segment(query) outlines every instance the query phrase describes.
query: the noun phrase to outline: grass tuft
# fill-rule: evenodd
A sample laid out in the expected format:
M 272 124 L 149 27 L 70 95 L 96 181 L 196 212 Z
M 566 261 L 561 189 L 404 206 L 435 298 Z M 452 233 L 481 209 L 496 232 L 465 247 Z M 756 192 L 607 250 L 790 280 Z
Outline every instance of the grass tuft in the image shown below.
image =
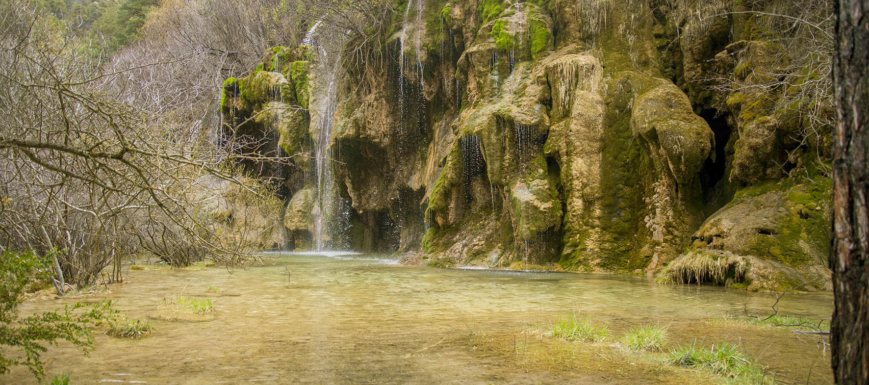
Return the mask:
M 645 325 L 630 329 L 622 340 L 625 345 L 632 350 L 641 351 L 662 351 L 667 342 L 666 332 L 666 328 L 662 328 L 652 325 Z
M 553 326 L 553 336 L 575 341 L 596 342 L 602 342 L 609 336 L 609 332 L 606 326 L 595 326 L 591 324 L 591 320 L 587 318 L 583 320 L 578 320 L 574 314 L 563 319 L 559 318 Z
M 214 299 L 200 299 L 180 296 L 180 297 L 165 298 L 158 307 L 163 314 L 161 318 L 169 320 L 179 319 L 179 315 L 207 315 L 212 314 Z
M 738 350 L 736 344 L 731 344 L 724 341 L 707 349 L 697 347 L 696 342 L 690 346 L 686 346 L 673 350 L 670 354 L 668 360 L 671 364 L 689 368 L 699 368 L 724 377 L 733 382 L 758 384 L 773 383 L 770 379 L 764 376 L 763 369 Z
M 107 333 L 110 336 L 118 338 L 138 339 L 148 335 L 152 331 L 153 327 L 149 322 L 143 322 L 137 319 L 135 320 L 123 317 L 116 320 L 112 321 L 109 329 Z

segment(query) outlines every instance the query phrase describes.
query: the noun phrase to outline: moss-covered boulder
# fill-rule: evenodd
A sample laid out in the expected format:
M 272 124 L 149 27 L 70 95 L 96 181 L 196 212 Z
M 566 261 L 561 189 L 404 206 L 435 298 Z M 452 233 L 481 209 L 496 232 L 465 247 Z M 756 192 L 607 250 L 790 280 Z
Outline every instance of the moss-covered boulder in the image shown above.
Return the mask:
M 826 264 L 830 232 L 830 185 L 827 179 L 810 180 L 771 182 L 741 190 L 733 201 L 709 218 L 694 235 L 694 242 L 687 252 L 667 266 L 662 276 L 669 281 L 685 283 L 704 283 L 733 284 L 753 290 L 830 290 L 830 277 Z
M 645 139 L 650 145 L 653 156 L 662 156 L 666 163 L 668 170 L 678 183 L 686 184 L 692 181 L 707 159 L 714 144 L 714 135 L 706 121 L 694 113 L 688 98 L 680 89 L 671 83 L 662 82 L 657 86 L 640 94 L 636 100 L 631 120 L 632 128 L 635 134 Z
M 525 171 L 525 177 L 514 184 L 510 191 L 518 238 L 524 240 L 529 240 L 533 239 L 543 232 L 549 230 L 559 231 L 561 226 L 562 212 L 560 198 L 553 181 L 549 179 L 545 162 L 542 153 L 534 158 Z
M 317 198 L 317 188 L 312 186 L 303 189 L 295 193 L 287 206 L 286 213 L 283 219 L 283 223 L 286 228 L 292 231 L 304 231 L 313 232 L 312 225 L 313 210 L 314 210 Z

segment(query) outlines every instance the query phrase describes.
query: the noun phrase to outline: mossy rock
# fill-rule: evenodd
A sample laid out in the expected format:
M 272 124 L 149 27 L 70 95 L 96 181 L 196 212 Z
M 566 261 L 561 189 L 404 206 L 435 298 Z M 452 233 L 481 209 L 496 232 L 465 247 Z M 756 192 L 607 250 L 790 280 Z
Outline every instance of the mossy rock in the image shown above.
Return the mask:
M 311 60 L 312 56 L 311 46 L 303 45 L 296 47 L 275 46 L 266 50 L 263 55 L 261 70 L 280 73 L 284 73 L 293 62 L 300 61 L 306 61 Z
M 538 235 L 548 230 L 561 230 L 562 209 L 559 195 L 548 176 L 546 163 L 543 154 L 539 154 L 530 164 L 523 179 L 519 181 L 512 187 L 510 194 L 516 226 L 519 238 L 525 240 L 535 239 Z
M 283 221 L 284 226 L 291 231 L 312 231 L 312 212 L 317 199 L 317 191 L 315 187 L 310 186 L 295 193 L 289 203 Z
M 667 269 L 671 275 L 678 269 L 686 270 L 688 265 L 698 265 L 685 259 L 709 253 L 727 253 L 728 258 L 747 258 L 755 261 L 754 266 L 763 263 L 763 269 L 770 270 L 753 278 L 750 288 L 776 290 L 788 285 L 800 290 L 830 290 L 830 274 L 826 267 L 827 253 L 830 236 L 831 206 L 831 181 L 827 178 L 819 177 L 814 180 L 787 180 L 765 183 L 740 190 L 734 200 L 709 218 L 694 236 L 694 242 L 690 249 Z
M 309 109 L 310 93 L 310 65 L 308 61 L 297 61 L 290 64 L 288 71 L 289 77 L 287 78 L 293 81 L 296 99 L 299 105 L 306 109 Z
M 678 183 L 686 184 L 692 181 L 710 154 L 714 144 L 714 134 L 705 120 L 694 114 L 687 96 L 677 87 L 671 83 L 662 82 L 657 86 L 640 94 L 635 103 L 631 120 L 631 124 L 635 135 L 643 137 L 652 147 L 659 147 L 666 158 L 669 170 Z
M 295 104 L 296 100 L 296 96 L 294 85 L 290 83 L 279 73 L 263 71 L 253 72 L 244 82 L 239 82 L 240 88 L 239 97 L 240 101 L 239 108 L 252 114 L 254 111 L 262 109 L 263 105 L 272 101 L 279 101 L 286 104 Z

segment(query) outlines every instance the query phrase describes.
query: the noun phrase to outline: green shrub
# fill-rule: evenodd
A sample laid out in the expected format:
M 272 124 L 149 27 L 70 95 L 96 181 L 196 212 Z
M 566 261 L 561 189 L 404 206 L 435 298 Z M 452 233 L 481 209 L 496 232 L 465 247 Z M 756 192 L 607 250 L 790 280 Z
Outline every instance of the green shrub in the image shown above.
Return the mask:
M 70 376 L 67 374 L 65 374 L 61 376 L 55 376 L 53 380 L 50 384 L 53 385 L 69 385 L 70 380 Z
M 628 347 L 633 350 L 659 351 L 663 350 L 667 340 L 666 333 L 666 329 L 651 325 L 646 325 L 633 328 L 623 337 L 623 343 Z
M 592 325 L 590 319 L 578 320 L 574 314 L 563 319 L 559 318 L 553 326 L 553 336 L 575 341 L 598 342 L 603 341 L 610 335 L 606 326 L 596 326 Z
M 92 304 L 81 304 L 67 305 L 61 310 L 32 315 L 25 318 L 18 318 L 18 306 L 22 303 L 24 294 L 36 284 L 50 279 L 49 272 L 53 271 L 48 259 L 38 256 L 31 251 L 22 252 L 5 250 L 0 258 L 0 348 L 0 375 L 7 373 L 12 366 L 20 365 L 25 366 L 40 380 L 44 377 L 44 364 L 39 357 L 48 350 L 44 345 L 56 345 L 58 340 L 68 341 L 86 353 L 93 349 L 93 334 L 92 326 L 115 313 L 109 301 Z M 11 357 L 7 355 L 12 350 L 16 350 L 24 354 Z

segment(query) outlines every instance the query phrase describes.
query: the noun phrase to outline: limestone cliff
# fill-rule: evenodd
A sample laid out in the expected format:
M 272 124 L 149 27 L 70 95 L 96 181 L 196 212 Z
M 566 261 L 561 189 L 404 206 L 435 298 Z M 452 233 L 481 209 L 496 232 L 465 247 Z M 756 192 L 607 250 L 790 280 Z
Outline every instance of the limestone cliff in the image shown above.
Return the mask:
M 370 36 L 341 37 L 339 46 L 278 47 L 266 53 L 262 66 L 246 78 L 226 81 L 222 109 L 233 134 L 265 138 L 240 151 L 261 152 L 278 147 L 289 166 L 274 169 L 249 163 L 248 168 L 278 180 L 288 209 L 284 222 L 296 247 L 323 247 L 349 247 L 361 251 L 420 252 L 430 264 L 502 267 L 533 264 L 578 271 L 659 273 L 660 280 L 736 284 L 758 290 L 795 286 L 825 289 L 830 278 L 823 259 L 829 209 L 828 151 L 829 125 L 806 122 L 801 101 L 782 106 L 793 87 L 764 87 L 788 66 L 786 48 L 763 39 L 760 23 L 750 12 L 764 10 L 765 4 L 680 1 L 408 0 L 398 3 L 388 31 Z M 815 117 L 831 113 L 828 105 L 814 98 Z

